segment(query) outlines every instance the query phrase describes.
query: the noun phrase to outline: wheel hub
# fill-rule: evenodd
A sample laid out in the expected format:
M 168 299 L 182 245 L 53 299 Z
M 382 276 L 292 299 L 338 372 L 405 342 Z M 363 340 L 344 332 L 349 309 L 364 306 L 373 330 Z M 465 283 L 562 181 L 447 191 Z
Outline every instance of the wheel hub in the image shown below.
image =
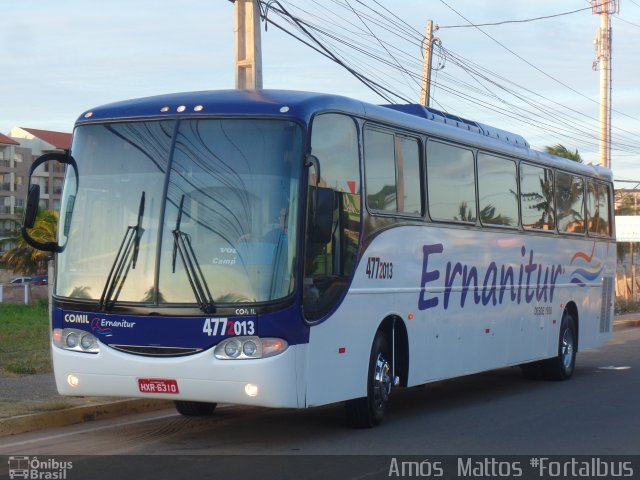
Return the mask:
M 377 358 L 374 374 L 374 396 L 376 404 L 379 407 L 383 405 L 388 400 L 392 386 L 392 381 L 391 370 L 389 362 L 385 359 L 383 355 L 379 354 Z
M 570 370 L 572 362 L 574 353 L 574 339 L 573 334 L 570 328 L 567 328 L 563 334 L 562 343 L 562 360 L 565 371 Z

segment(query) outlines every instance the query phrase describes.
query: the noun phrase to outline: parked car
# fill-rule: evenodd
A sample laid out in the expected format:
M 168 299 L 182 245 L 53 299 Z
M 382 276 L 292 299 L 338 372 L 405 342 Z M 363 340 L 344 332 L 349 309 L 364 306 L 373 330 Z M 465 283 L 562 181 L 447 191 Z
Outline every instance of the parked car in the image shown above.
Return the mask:
M 9 283 L 13 284 L 17 284 L 26 283 L 30 282 L 32 279 L 31 277 L 16 277 L 16 278 L 11 279 Z
M 48 285 L 48 275 L 39 275 L 32 277 L 30 281 L 33 285 Z

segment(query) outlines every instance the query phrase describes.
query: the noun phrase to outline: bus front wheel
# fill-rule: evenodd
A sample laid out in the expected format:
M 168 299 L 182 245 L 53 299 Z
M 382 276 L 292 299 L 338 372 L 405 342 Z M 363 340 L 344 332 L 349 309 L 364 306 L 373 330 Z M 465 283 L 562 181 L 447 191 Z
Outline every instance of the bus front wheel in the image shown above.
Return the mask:
M 204 416 L 211 415 L 214 411 L 217 405 L 216 403 L 199 402 L 189 401 L 174 401 L 175 406 L 177 411 L 182 415 L 187 416 Z
M 371 351 L 367 380 L 367 396 L 347 401 L 345 405 L 347 416 L 352 426 L 360 428 L 370 428 L 378 424 L 382 421 L 385 409 L 392 388 L 392 371 L 390 361 L 389 346 L 386 337 L 383 332 L 378 332 L 375 336 Z

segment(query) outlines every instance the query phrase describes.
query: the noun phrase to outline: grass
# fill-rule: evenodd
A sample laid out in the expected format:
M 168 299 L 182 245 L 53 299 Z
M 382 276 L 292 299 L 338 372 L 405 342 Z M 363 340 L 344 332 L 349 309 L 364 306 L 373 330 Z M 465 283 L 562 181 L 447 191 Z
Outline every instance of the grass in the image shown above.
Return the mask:
M 0 375 L 46 373 L 51 371 L 49 336 L 48 306 L 46 301 L 40 301 L 33 305 L 0 304 Z
M 65 399 L 61 400 L 54 399 L 45 402 L 33 401 L 23 401 L 17 402 L 14 400 L 10 401 L 0 400 L 0 419 L 15 416 L 59 410 L 74 406 L 74 402 Z

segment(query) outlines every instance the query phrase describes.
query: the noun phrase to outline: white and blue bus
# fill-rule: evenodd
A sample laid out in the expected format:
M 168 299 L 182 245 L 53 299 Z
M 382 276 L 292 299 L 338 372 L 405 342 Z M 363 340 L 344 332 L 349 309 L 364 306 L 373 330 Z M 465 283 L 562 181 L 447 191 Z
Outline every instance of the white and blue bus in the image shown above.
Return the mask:
M 218 402 L 275 407 L 303 408 L 345 401 L 347 414 L 353 425 L 370 427 L 381 421 L 392 388 L 412 386 L 507 366 L 520 365 L 526 374 L 562 380 L 572 376 L 577 351 L 600 346 L 611 336 L 615 263 L 611 171 L 536 152 L 518 135 L 416 105 L 377 106 L 333 95 L 285 91 L 239 91 L 235 90 L 165 95 L 111 104 L 82 113 L 76 124 L 70 152 L 41 156 L 31 171 L 49 160 L 67 165 L 57 240 L 46 244 L 29 236 L 39 201 L 39 186 L 31 184 L 23 231 L 31 245 L 57 253 L 51 324 L 54 371 L 59 392 L 64 395 L 150 397 L 174 400 L 182 415 L 210 415 Z

